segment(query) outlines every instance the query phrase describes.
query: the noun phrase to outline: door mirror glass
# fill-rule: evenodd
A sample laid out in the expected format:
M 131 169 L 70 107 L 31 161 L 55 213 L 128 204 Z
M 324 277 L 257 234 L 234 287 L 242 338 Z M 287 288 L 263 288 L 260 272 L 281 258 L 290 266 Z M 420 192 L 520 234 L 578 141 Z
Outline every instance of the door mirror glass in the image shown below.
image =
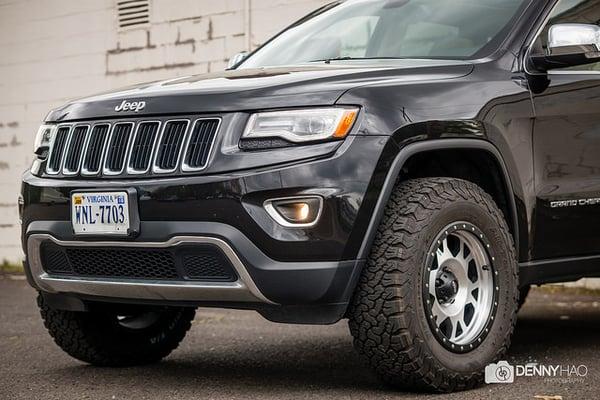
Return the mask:
M 232 69 L 246 59 L 249 53 L 245 51 L 237 54 L 232 57 L 229 61 L 227 69 Z
M 592 24 L 586 24 L 566 23 L 551 26 L 548 32 L 548 41 L 547 49 L 541 54 L 532 54 L 531 60 L 537 69 L 546 71 L 552 69 L 563 68 L 594 63 L 600 61 L 600 27 Z

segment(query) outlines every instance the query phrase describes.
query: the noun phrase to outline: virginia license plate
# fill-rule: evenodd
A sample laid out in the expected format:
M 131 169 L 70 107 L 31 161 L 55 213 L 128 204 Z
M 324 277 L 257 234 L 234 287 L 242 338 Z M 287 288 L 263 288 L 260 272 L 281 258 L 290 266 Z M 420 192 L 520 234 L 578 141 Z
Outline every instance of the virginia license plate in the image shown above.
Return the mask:
M 72 214 L 72 223 L 75 234 L 122 235 L 127 235 L 130 227 L 128 192 L 79 192 L 72 194 L 71 202 Z

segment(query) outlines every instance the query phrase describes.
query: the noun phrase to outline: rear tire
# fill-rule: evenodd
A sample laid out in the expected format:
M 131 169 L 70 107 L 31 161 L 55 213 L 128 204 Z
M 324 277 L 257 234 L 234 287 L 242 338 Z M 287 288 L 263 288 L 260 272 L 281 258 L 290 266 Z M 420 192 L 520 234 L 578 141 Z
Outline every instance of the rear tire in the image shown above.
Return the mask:
M 195 308 L 161 307 L 128 308 L 124 315 L 111 309 L 102 309 L 86 312 L 77 312 L 54 309 L 45 303 L 43 296 L 38 295 L 38 303 L 44 324 L 58 346 L 74 358 L 96 366 L 115 367 L 141 365 L 157 362 L 171 353 L 184 338 L 195 315 Z
M 515 322 L 519 295 L 516 257 L 512 239 L 502 213 L 488 194 L 472 183 L 451 178 L 430 178 L 407 181 L 399 185 L 391 196 L 349 310 L 349 324 L 356 349 L 384 382 L 403 389 L 448 392 L 468 389 L 482 383 L 485 366 L 500 359 L 508 349 Z M 457 238 L 463 238 L 468 245 L 450 243 L 463 243 Z M 429 282 L 435 282 L 432 290 Z

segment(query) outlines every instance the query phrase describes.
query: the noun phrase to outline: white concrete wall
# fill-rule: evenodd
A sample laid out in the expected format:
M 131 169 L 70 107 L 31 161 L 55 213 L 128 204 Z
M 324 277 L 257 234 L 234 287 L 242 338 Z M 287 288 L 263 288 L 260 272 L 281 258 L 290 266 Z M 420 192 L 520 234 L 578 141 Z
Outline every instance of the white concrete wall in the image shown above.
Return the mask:
M 21 173 L 28 168 L 32 159 L 31 147 L 37 127 L 49 110 L 71 99 L 132 84 L 224 69 L 230 56 L 251 46 L 257 46 L 287 25 L 329 0 L 151 0 L 151 25 L 147 28 L 119 32 L 116 16 L 116 0 L 0 0 L 0 260 L 18 261 L 21 257 L 17 208 L 17 198 Z M 250 27 L 246 26 L 245 10 L 250 3 Z

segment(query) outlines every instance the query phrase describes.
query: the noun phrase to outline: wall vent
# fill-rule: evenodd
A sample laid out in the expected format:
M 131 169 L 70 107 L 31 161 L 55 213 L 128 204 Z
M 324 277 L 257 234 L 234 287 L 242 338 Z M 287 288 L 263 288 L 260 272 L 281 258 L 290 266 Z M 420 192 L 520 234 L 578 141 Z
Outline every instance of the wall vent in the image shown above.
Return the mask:
M 150 21 L 150 0 L 117 0 L 118 25 L 120 29 L 129 29 L 147 25 Z

